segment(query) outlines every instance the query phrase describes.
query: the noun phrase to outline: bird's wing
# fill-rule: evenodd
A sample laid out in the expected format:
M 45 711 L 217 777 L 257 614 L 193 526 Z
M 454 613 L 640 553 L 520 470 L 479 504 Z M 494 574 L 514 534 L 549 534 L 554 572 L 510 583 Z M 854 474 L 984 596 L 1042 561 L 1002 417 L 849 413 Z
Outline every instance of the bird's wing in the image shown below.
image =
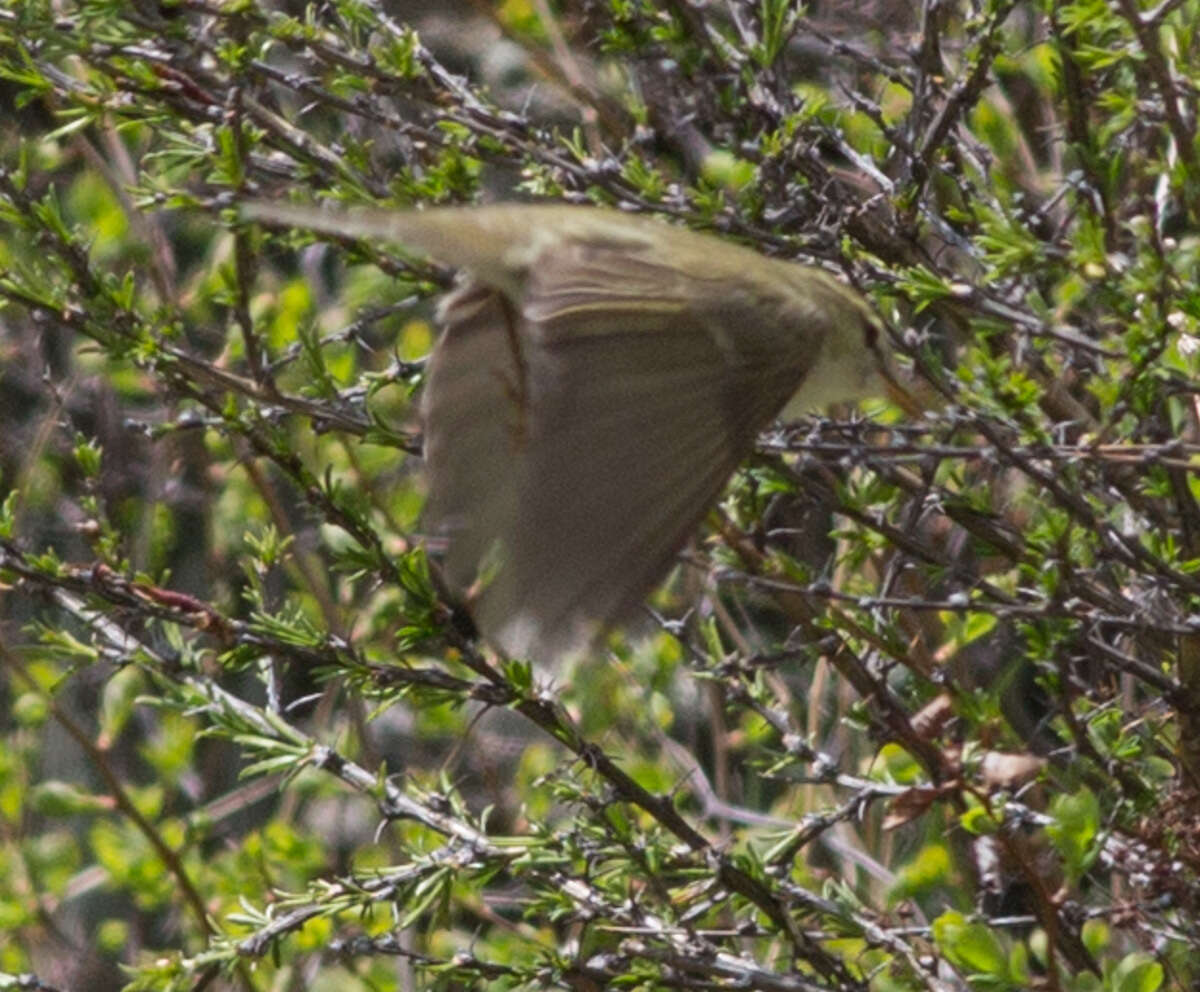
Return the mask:
M 738 320 L 771 318 L 771 302 L 733 298 L 728 284 L 708 283 L 651 256 L 590 243 L 561 245 L 531 266 L 521 299 L 509 302 L 498 293 L 480 290 L 476 308 L 446 307 L 446 330 L 430 370 L 426 408 L 433 514 L 449 527 L 448 573 L 463 589 L 473 581 L 482 560 L 494 563 L 470 607 L 484 633 L 511 654 L 544 657 L 583 646 L 602 628 L 625 617 L 659 578 L 740 461 L 750 452 L 756 431 L 778 412 L 803 377 L 816 350 L 795 349 L 791 358 L 770 347 L 754 348 L 761 328 L 736 325 Z
M 502 294 L 479 283 L 466 283 L 447 296 L 438 309 L 443 330 L 431 356 L 422 403 L 422 416 L 425 426 L 424 456 L 429 487 L 425 518 L 433 532 L 450 540 L 443 562 L 446 577 L 460 593 L 472 586 L 495 543 L 510 544 L 517 513 L 517 467 L 525 456 L 525 426 L 528 404 L 524 394 L 524 371 L 511 306 Z

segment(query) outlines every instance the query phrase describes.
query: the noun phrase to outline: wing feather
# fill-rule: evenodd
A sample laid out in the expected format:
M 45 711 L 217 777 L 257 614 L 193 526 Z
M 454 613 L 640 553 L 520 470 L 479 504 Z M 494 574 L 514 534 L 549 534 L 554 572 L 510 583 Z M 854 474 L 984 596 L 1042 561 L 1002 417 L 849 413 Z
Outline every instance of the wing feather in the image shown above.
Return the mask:
M 492 544 L 512 532 L 517 496 L 517 468 L 522 456 L 524 421 L 522 360 L 514 338 L 506 330 L 511 321 L 511 310 L 501 295 L 479 284 L 467 284 L 446 297 L 441 307 L 443 330 L 430 361 L 422 408 L 425 429 L 425 460 L 430 489 L 425 514 L 427 527 L 448 542 L 443 564 L 447 580 L 462 593 L 471 586 L 480 567 L 493 551 Z
M 474 289 L 446 311 L 447 327 L 431 366 L 426 409 L 433 514 L 450 538 L 447 574 L 463 591 L 475 584 L 482 561 L 497 561 L 494 574 L 485 574 L 469 605 L 484 634 L 511 654 L 542 657 L 584 646 L 601 629 L 626 617 L 664 571 L 752 445 L 756 431 L 781 409 L 804 375 L 814 350 L 799 350 L 794 361 L 781 361 L 777 348 L 758 359 L 752 349 L 731 349 L 726 342 L 747 330 L 730 324 L 748 308 L 706 283 L 619 246 L 608 251 L 593 244 L 582 250 L 558 250 L 532 266 L 520 300 L 509 308 L 499 293 Z

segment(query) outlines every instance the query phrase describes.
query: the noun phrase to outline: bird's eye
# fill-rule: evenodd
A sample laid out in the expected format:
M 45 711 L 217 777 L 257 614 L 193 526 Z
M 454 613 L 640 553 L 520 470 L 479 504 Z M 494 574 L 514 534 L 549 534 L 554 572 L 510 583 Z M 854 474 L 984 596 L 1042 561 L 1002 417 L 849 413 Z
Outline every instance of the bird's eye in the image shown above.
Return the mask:
M 863 320 L 863 328 L 864 344 L 868 349 L 875 350 L 878 344 L 879 328 L 874 322 L 867 320 Z

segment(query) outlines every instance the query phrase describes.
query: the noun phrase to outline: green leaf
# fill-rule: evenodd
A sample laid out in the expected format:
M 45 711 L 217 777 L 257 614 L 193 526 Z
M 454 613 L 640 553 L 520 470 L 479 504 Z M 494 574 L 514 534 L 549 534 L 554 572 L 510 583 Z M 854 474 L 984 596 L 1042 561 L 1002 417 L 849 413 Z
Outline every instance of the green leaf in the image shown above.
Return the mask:
M 984 980 L 993 988 L 1006 988 L 1015 987 L 1010 978 L 1009 957 L 997 934 L 985 925 L 969 921 L 960 913 L 948 911 L 934 920 L 932 927 L 934 940 L 951 964 L 975 981 Z
M 1162 985 L 1165 977 L 1162 965 L 1144 953 L 1133 952 L 1122 959 L 1113 970 L 1108 985 L 1112 992 L 1156 992 Z
M 1050 812 L 1053 822 L 1045 827 L 1046 833 L 1062 857 L 1071 882 L 1077 882 L 1094 861 L 1099 852 L 1100 809 L 1097 797 L 1085 786 L 1073 794 L 1056 796 L 1051 803 Z

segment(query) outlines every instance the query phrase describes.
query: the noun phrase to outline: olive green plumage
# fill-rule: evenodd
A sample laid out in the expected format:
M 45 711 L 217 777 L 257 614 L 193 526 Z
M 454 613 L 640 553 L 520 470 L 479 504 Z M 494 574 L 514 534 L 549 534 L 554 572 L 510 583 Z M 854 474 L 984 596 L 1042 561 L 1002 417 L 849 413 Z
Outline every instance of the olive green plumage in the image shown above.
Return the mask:
M 821 270 L 769 258 L 717 238 L 614 211 L 560 206 L 497 205 L 398 212 L 332 212 L 251 203 L 247 217 L 345 236 L 391 241 L 467 271 L 469 279 L 445 297 L 438 311 L 443 330 L 431 355 L 422 407 L 429 492 L 426 529 L 446 541 L 443 571 L 487 638 L 508 653 L 542 659 L 588 644 L 600 629 L 627 616 L 663 572 L 765 425 L 782 413 L 794 415 L 880 392 L 889 373 L 878 319 L 858 294 Z

